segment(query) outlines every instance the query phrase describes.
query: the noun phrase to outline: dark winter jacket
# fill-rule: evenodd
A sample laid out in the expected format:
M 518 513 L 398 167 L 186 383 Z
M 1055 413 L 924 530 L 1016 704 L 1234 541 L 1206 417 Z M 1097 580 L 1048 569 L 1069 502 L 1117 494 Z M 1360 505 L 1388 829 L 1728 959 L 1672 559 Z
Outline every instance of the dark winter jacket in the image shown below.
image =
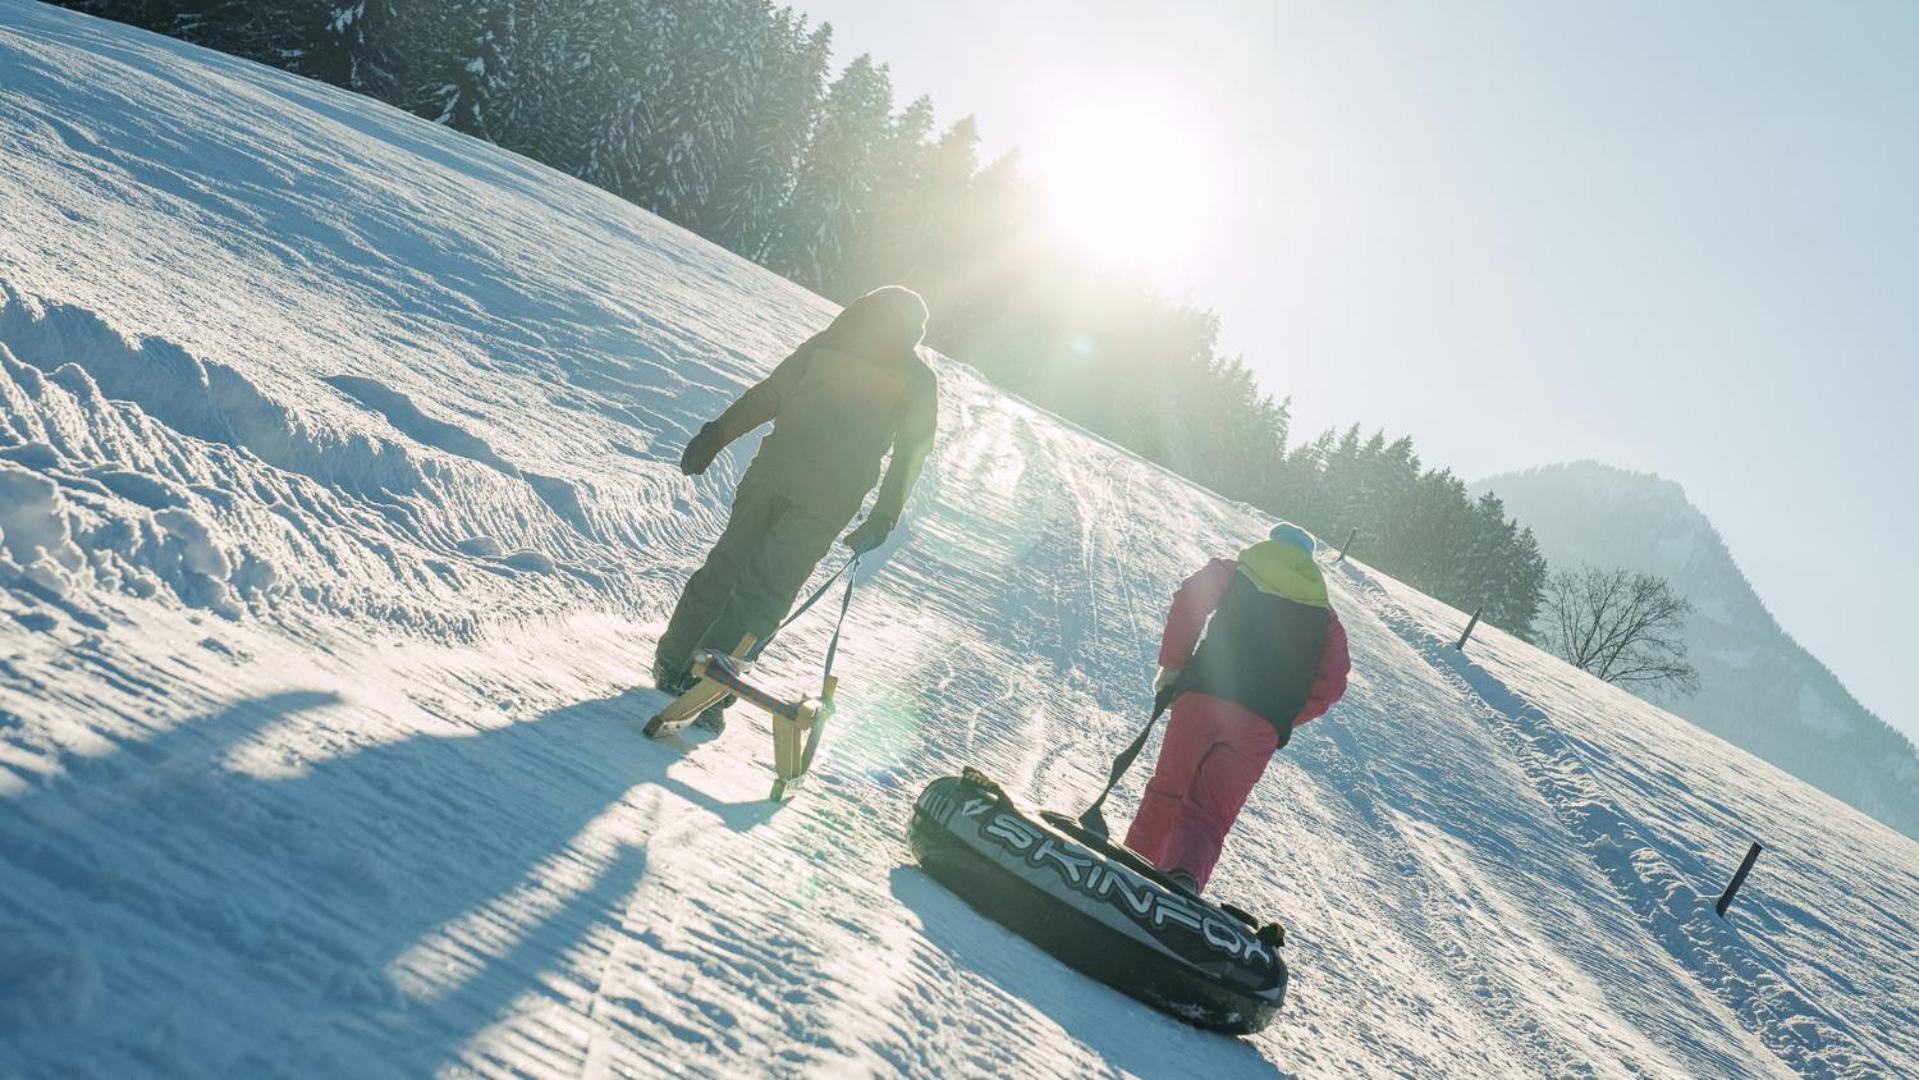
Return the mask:
M 937 382 L 931 368 L 913 351 L 919 327 L 901 325 L 897 313 L 880 304 L 856 301 L 829 328 L 806 342 L 761 382 L 748 390 L 713 425 L 722 445 L 771 420 L 773 425 L 741 483 L 762 485 L 826 517 L 850 520 L 879 476 L 881 462 L 890 449 L 892 458 L 871 516 L 888 522 L 899 516 L 933 445 L 937 419 Z
M 1343 694 L 1350 663 L 1346 635 L 1328 600 L 1323 578 L 1310 555 L 1287 544 L 1266 541 L 1245 550 L 1237 560 L 1217 559 L 1185 582 L 1177 593 L 1162 641 L 1160 665 L 1182 669 L 1178 689 L 1209 694 L 1241 705 L 1276 727 L 1283 746 L 1293 728 L 1321 715 Z

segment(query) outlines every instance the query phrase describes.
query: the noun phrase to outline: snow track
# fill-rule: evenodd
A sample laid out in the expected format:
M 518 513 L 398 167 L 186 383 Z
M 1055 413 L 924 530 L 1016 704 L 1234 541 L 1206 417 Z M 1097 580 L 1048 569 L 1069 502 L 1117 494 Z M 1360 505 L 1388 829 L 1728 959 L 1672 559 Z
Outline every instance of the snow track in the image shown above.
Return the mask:
M 1735 1013 L 1743 1024 L 1795 1072 L 1817 1075 L 1876 1075 L 1897 1070 L 1852 1023 L 1807 996 L 1788 971 L 1777 970 L 1751 948 L 1737 922 L 1720 919 L 1714 910 L 1717 893 L 1704 893 L 1676 869 L 1582 759 L 1581 750 L 1558 729 L 1551 717 L 1441 635 L 1421 623 L 1369 572 L 1349 564 L 1343 576 L 1370 598 L 1373 609 L 1432 665 L 1477 701 L 1479 713 L 1497 733 L 1538 793 L 1652 937 Z
M 0 0 L 0 1075 L 489 1075 L 1869 1075 L 1919 1072 L 1918 846 L 1713 739 L 1484 627 L 1465 658 L 1443 648 L 1459 614 L 1350 563 L 1331 578 L 1358 662 L 1349 697 L 1279 755 L 1230 842 L 1214 890 L 1288 923 L 1293 993 L 1274 1027 L 1246 1042 L 1200 1034 L 1078 976 L 975 914 L 912 866 L 900 836 L 914 795 L 932 776 L 979 764 L 1025 799 L 1077 808 L 1144 717 L 1160 616 L 1181 577 L 1258 536 L 1268 523 L 988 386 L 965 367 L 940 360 L 942 437 L 904 528 L 862 571 L 841 660 L 845 685 L 813 787 L 784 809 L 764 803 L 771 753 L 764 720 L 743 712 L 720 739 L 644 741 L 636 727 L 660 699 L 639 686 L 673 593 L 717 533 L 750 444 L 691 482 L 674 467 L 685 436 L 831 315 L 831 306 L 591 188 L 363 99 L 48 7 Z M 809 684 L 829 632 L 824 618 L 798 623 L 762 659 L 774 685 Z M 1750 833 L 1769 847 L 1727 924 L 1708 907 Z M 1114 796 L 1115 822 L 1139 797 L 1145 765 Z

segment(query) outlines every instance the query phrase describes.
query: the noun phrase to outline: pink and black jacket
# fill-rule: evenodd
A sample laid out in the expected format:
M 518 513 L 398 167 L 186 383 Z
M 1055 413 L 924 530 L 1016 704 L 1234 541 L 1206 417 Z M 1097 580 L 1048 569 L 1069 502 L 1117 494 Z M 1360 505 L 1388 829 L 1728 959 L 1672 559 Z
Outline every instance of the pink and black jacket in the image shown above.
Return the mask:
M 1351 663 L 1346 633 L 1329 603 L 1324 579 L 1311 555 L 1286 543 L 1265 540 L 1243 551 L 1237 559 L 1214 559 L 1177 590 L 1162 641 L 1159 664 L 1183 669 L 1177 684 L 1179 692 L 1203 693 L 1237 703 L 1272 724 L 1284 746 L 1293 728 L 1323 715 L 1344 692 Z

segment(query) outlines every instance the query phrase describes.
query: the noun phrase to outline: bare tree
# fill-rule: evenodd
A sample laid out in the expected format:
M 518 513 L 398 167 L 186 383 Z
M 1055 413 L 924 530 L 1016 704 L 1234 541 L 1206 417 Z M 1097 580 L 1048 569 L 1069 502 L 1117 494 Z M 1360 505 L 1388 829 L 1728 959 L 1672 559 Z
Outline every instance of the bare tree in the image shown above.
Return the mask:
M 1586 566 L 1577 571 L 1560 571 L 1550 577 L 1542 601 L 1540 636 L 1543 644 L 1573 665 L 1615 685 L 1633 689 L 1663 690 L 1684 696 L 1699 691 L 1697 670 L 1689 663 L 1682 629 L 1694 606 L 1662 577 Z

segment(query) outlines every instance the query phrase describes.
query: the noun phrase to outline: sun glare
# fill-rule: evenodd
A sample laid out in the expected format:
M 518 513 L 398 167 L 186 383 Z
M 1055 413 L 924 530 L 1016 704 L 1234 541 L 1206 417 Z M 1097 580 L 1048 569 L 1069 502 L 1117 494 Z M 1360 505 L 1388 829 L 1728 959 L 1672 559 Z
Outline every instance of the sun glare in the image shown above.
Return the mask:
M 1102 266 L 1182 276 L 1218 242 L 1217 227 L 1230 165 L 1212 143 L 1212 117 L 1168 98 L 1107 97 L 1095 99 L 1081 97 L 1058 100 L 1039 137 L 1021 151 L 1028 169 L 1044 195 L 1050 228 L 1059 242 Z

